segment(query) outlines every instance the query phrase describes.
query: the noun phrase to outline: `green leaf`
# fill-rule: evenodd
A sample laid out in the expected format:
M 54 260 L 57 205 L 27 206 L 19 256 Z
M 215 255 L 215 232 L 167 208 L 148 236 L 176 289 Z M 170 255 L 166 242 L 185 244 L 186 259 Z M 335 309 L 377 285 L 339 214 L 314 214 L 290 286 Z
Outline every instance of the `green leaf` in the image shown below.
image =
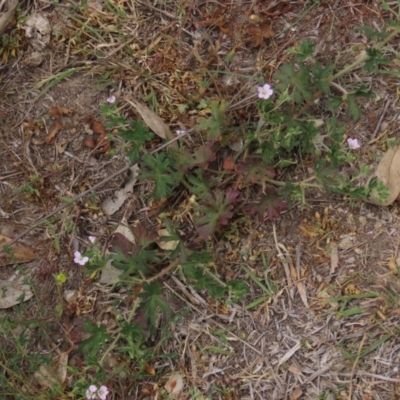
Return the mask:
M 374 48 L 368 48 L 367 47 L 366 52 L 369 57 L 365 63 L 364 67 L 367 72 L 377 72 L 380 65 L 383 64 L 387 64 L 389 63 L 389 59 L 383 56 L 381 52 L 378 50 Z
M 142 300 L 140 309 L 143 310 L 145 316 L 148 322 L 149 327 L 152 332 L 154 332 L 156 327 L 157 315 L 161 312 L 164 318 L 169 319 L 173 313 L 173 311 L 169 305 L 162 296 L 162 291 L 163 285 L 159 282 L 152 282 L 148 283 L 143 283 L 143 291 L 138 295 Z
M 93 334 L 87 339 L 81 342 L 78 349 L 80 351 L 88 357 L 93 358 L 97 357 L 101 347 L 106 342 L 111 339 L 110 335 L 107 333 L 106 328 L 102 326 L 98 326 L 89 320 L 88 319 L 85 323 L 83 328 L 84 332 Z
M 297 47 L 292 47 L 288 49 L 288 53 L 290 54 L 294 54 L 296 57 L 297 61 L 301 62 L 312 56 L 314 52 L 314 44 L 312 41 L 308 40 L 303 42 Z
M 143 157 L 143 162 L 151 171 L 141 169 L 139 176 L 140 180 L 150 179 L 154 181 L 155 185 L 153 193 L 156 198 L 161 198 L 169 196 L 172 192 L 172 188 L 179 184 L 179 175 L 170 163 L 170 160 L 165 153 L 158 153 L 153 155 L 149 154 Z

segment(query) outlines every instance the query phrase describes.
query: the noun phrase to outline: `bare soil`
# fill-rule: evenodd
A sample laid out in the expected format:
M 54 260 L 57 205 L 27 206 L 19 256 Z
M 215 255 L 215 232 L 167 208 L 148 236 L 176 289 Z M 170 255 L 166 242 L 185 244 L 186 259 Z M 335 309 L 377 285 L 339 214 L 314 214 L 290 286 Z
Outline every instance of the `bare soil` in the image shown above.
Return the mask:
M 88 9 L 78 14 L 79 4 L 72 1 L 53 3 L 42 1 L 21 4 L 21 16 L 38 13 L 47 17 L 52 29 L 49 41 L 38 50 L 21 29 L 21 41 L 15 57 L 9 56 L 0 68 L 0 214 L 0 234 L 12 238 L 61 205 L 64 198 L 76 196 L 128 164 L 121 141 L 116 137 L 111 144 L 114 154 L 97 154 L 84 144 L 93 121 L 105 122 L 99 111 L 110 95 L 115 95 L 127 119 L 139 119 L 125 98 L 157 99 L 151 106 L 172 129 L 192 127 L 199 111 L 189 105 L 180 115 L 176 109 L 190 99 L 218 96 L 236 104 L 238 126 L 255 114 L 252 76 L 261 76 L 268 82 L 276 68 L 290 57 L 285 50 L 305 40 L 316 41 L 316 57 L 343 65 L 352 61 L 343 50 L 352 46 L 365 47 L 369 41 L 357 26 L 381 29 L 390 16 L 381 9 L 378 1 L 285 2 L 256 0 L 228 2 L 157 2 L 136 1 L 115 3 L 130 17 L 118 19 L 103 2 L 88 2 Z M 180 281 L 179 274 L 168 274 L 163 281 L 167 297 L 175 298 L 190 311 L 181 324 L 172 326 L 170 337 L 156 346 L 159 354 L 177 354 L 153 363 L 154 372 L 130 384 L 121 371 L 120 381 L 107 382 L 113 399 L 155 399 L 173 371 L 182 374 L 186 386 L 177 398 L 246 399 L 400 399 L 400 343 L 398 338 L 400 281 L 397 272 L 400 231 L 398 204 L 385 209 L 316 191 L 307 193 L 308 208 L 293 203 L 277 222 L 262 225 L 250 220 L 241 231 L 227 240 L 214 242 L 215 270 L 222 280 L 243 279 L 251 290 L 242 304 L 223 305 Z M 20 240 L 34 249 L 37 258 L 19 267 L 10 265 L 0 268 L 0 279 L 8 279 L 20 271 L 33 279 L 36 296 L 25 304 L 23 318 L 39 318 L 49 326 L 51 340 L 36 337 L 30 352 L 56 347 L 63 351 L 70 350 L 70 366 L 83 365 L 75 346 L 86 337 L 82 327 L 86 318 L 113 329 L 117 316 L 127 316 L 131 302 L 124 292 L 87 278 L 85 267 L 73 262 L 73 252 L 87 247 L 87 236 L 94 235 L 104 248 L 124 215 L 131 226 L 140 221 L 154 227 L 157 223 L 157 206 L 149 202 L 145 185 L 138 185 L 123 207 L 110 218 L 101 214 L 101 202 L 127 181 L 126 172 L 96 191 L 96 196 L 88 196 L 50 219 L 50 224 L 38 226 Z M 398 79 L 382 74 L 372 80 L 353 72 L 343 85 L 365 81 L 381 98 L 362 102 L 365 113 L 359 122 L 350 124 L 347 135 L 363 142 L 358 163 L 373 164 L 381 156 L 380 140 L 397 136 L 398 109 Z M 79 306 L 56 317 L 53 309 L 61 300 L 53 276 L 63 272 L 68 278 L 63 289 L 79 291 Z M 253 301 L 266 295 L 245 271 L 276 288 L 275 295 L 248 307 Z M 120 366 L 118 357 L 110 355 L 107 368 L 118 368 L 134 375 L 135 366 Z M 262 37 L 251 22 L 251 15 L 269 20 Z M 46 79 L 76 69 L 44 92 Z M 307 177 L 307 160 L 292 171 L 292 177 Z M 0 317 L 20 318 L 13 308 L 0 311 Z M 56 119 L 51 111 L 60 106 L 71 112 Z M 102 41 L 83 27 L 84 23 L 103 33 Z M 163 207 L 162 212 L 181 212 L 183 205 L 177 201 L 176 207 Z M 42 52 L 40 65 L 32 65 L 32 52 Z M 45 140 L 59 122 L 62 126 L 51 141 Z M 224 59 L 233 48 L 235 52 L 228 68 Z M 36 190 L 33 194 L 20 189 L 26 182 Z M 219 69 L 228 73 L 216 75 L 206 72 Z M 149 338 L 149 346 L 156 344 L 156 338 Z M 347 122 L 344 112 L 338 117 Z

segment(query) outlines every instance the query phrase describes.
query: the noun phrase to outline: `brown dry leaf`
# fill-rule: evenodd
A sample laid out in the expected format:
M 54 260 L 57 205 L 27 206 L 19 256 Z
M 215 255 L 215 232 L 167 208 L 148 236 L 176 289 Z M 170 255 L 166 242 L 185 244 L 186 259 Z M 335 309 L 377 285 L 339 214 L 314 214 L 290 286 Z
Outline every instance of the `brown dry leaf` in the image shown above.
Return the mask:
M 105 129 L 101 123 L 95 120 L 93 120 L 90 125 L 90 129 L 95 133 L 97 133 L 101 135 L 103 137 L 107 135 L 107 133 Z
M 264 46 L 264 39 L 272 38 L 276 35 L 272 27 L 272 22 L 267 20 L 260 23 L 256 25 L 250 25 L 248 28 L 248 32 L 249 34 L 246 40 L 247 43 L 254 47 L 260 47 Z
M 160 117 L 151 110 L 144 104 L 140 102 L 135 99 L 131 100 L 125 98 L 126 101 L 133 106 L 140 115 L 146 124 L 155 134 L 164 139 L 171 140 L 175 138 L 175 135 L 171 131 L 168 126 Z M 175 142 L 170 145 L 176 147 L 177 147 L 177 143 Z
M 51 144 L 53 141 L 55 137 L 58 133 L 61 130 L 62 126 L 58 121 L 53 129 L 49 134 L 45 136 L 45 139 L 44 139 L 47 144 Z
M 305 225 L 300 225 L 299 228 L 300 232 L 306 237 L 310 239 L 312 239 L 319 236 L 320 234 L 317 227 Z
M 150 375 L 155 375 L 156 371 L 155 371 L 154 367 L 148 364 L 146 364 L 145 367 L 146 372 Z
M 385 201 L 381 202 L 379 198 L 378 193 L 374 190 L 371 195 L 366 201 L 376 205 L 387 206 L 392 204 L 400 194 L 400 145 L 388 149 L 386 153 L 381 160 L 375 172 L 370 180 L 375 177 L 389 189 L 389 195 Z
M 73 111 L 64 107 L 54 107 L 49 113 L 50 115 L 58 120 L 60 120 L 62 116 L 68 116 L 73 114 Z
M 3 266 L 11 264 L 16 264 L 25 263 L 32 260 L 36 259 L 37 255 L 33 251 L 32 249 L 27 246 L 20 243 L 16 243 L 12 245 L 9 253 L 3 252 L 0 252 L 0 260 L 0 266 Z M 2 247 L 12 240 L 8 237 L 0 234 L 0 251 L 1 251 Z
M 170 395 L 175 395 L 179 394 L 182 390 L 184 386 L 184 381 L 182 375 L 178 373 L 171 375 L 164 387 Z
M 224 160 L 223 167 L 226 170 L 235 170 L 236 167 L 234 161 L 232 157 L 229 157 Z
M 300 398 L 300 397 L 303 393 L 300 387 L 296 387 L 292 393 L 290 397 L 290 400 L 296 400 Z
M 398 273 L 397 266 L 395 259 L 392 257 L 388 262 L 387 264 L 389 268 L 392 273 L 396 274 Z
M 104 154 L 110 147 L 110 143 L 107 137 L 107 132 L 101 123 L 93 119 L 90 124 L 90 129 L 95 133 L 99 134 L 100 136 L 98 140 L 94 140 L 93 138 L 89 137 L 84 140 L 84 145 L 90 148 L 94 148 L 95 149 L 93 153 L 95 155 Z
M 3 12 L 0 15 L 0 36 L 4 33 L 9 23 L 11 22 L 13 18 L 18 4 L 18 0 L 10 0 L 3 3 L 2 1 L 0 4 L 0 11 L 2 11 L 1 8 L 3 8 Z M 6 5 L 5 4 L 7 5 L 7 12 L 2 6 Z

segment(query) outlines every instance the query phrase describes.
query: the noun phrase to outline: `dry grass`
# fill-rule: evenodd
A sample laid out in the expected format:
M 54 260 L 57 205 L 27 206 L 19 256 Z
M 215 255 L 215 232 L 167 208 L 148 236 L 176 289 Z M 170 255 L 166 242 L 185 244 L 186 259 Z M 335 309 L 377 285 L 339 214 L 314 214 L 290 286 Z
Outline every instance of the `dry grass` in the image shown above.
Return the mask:
M 128 99 L 141 99 L 173 129 L 192 129 L 199 117 L 210 114 L 199 106 L 204 99 L 225 100 L 229 103 L 228 118 L 234 132 L 244 130 L 257 116 L 255 85 L 270 80 L 277 68 L 289 59 L 288 48 L 308 39 L 317 41 L 317 53 L 322 59 L 344 65 L 352 60 L 351 46 L 365 47 L 366 37 L 354 30 L 358 26 L 381 28 L 391 15 L 380 8 L 378 2 L 242 1 L 228 2 L 164 1 L 74 2 L 55 4 L 43 1 L 22 5 L 21 18 L 37 12 L 49 18 L 53 33 L 47 45 L 35 48 L 17 25 L 21 41 L 16 58 L 9 57 L 0 70 L 1 175 L 0 234 L 13 238 L 62 205 L 62 197 L 77 197 L 75 205 L 64 206 L 46 225 L 40 225 L 24 236 L 22 242 L 36 249 L 37 259 L 16 270 L 34 283 L 35 297 L 24 306 L 0 311 L 2 319 L 17 321 L 0 331 L 2 346 L 0 367 L 9 381 L 4 399 L 82 398 L 72 390 L 87 387 L 93 374 L 76 350 L 77 344 L 88 337 L 82 328 L 86 318 L 106 327 L 112 338 L 117 337 L 117 322 L 122 318 L 129 319 L 137 289 L 103 286 L 86 275 L 84 268 L 73 263 L 73 251 L 87 245 L 87 236 L 95 235 L 106 248 L 111 234 L 124 216 L 132 225 L 140 221 L 156 227 L 161 211 L 170 216 L 179 215 L 190 227 L 190 204 L 179 198 L 163 205 L 149 203 L 149 188 L 141 184 L 119 212 L 108 219 L 98 210 L 103 199 L 123 185 L 127 175 L 119 174 L 110 181 L 106 178 L 129 165 L 118 137 L 113 141 L 116 154 L 95 156 L 92 150 L 81 145 L 92 119 L 100 120 L 100 105 L 114 94 L 126 120 L 140 119 Z M 192 287 L 178 271 L 162 274 L 165 296 L 187 312 L 163 333 L 149 339 L 140 375 L 137 365 L 111 351 L 102 361 L 111 398 L 132 399 L 168 398 L 162 388 L 173 371 L 184 376 L 185 386 L 178 399 L 400 399 L 399 355 L 399 313 L 398 242 L 399 223 L 397 206 L 386 210 L 363 204 L 352 207 L 343 199 L 314 192 L 308 195 L 309 210 L 294 206 L 274 225 L 262 226 L 251 220 L 210 245 L 214 257 L 213 274 L 226 283 L 234 278 L 245 281 L 250 291 L 241 304 L 219 302 Z M 350 128 L 349 134 L 371 144 L 361 153 L 365 163 L 373 163 L 381 141 L 397 132 L 398 97 L 397 76 L 378 74 L 372 82 L 360 71 L 343 78 L 343 87 L 362 80 L 378 94 L 381 100 L 364 102 L 365 116 Z M 7 364 L 10 348 L 21 358 L 50 352 L 52 359 L 66 351 L 69 355 L 69 375 L 57 393 L 41 389 L 25 361 L 18 365 Z M 74 111 L 62 119 L 63 128 L 52 145 L 44 143 L 45 136 L 54 129 L 56 121 L 49 113 L 56 106 Z M 68 308 L 53 278 L 61 272 L 69 278 L 63 289 L 79 293 L 74 309 Z M 204 139 L 196 134 L 186 136 L 185 145 L 192 148 Z M 79 194 L 100 184 L 93 195 L 81 202 Z M 10 266 L 1 268 L 1 279 L 8 279 L 15 271 Z M 252 22 L 255 17 L 267 21 L 261 32 Z M 302 176 L 308 167 L 302 164 L 291 173 Z M 153 149 L 161 143 L 155 139 Z M 26 336 L 22 345 L 20 333 Z

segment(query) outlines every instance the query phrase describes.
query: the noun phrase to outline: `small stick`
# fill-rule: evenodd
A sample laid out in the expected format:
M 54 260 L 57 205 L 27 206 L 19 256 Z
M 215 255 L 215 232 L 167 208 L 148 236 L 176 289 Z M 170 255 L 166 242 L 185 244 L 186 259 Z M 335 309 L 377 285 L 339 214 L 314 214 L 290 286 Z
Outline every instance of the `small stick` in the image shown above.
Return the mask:
M 388 100 L 389 95 L 387 95 L 385 99 L 386 101 L 384 108 L 377 125 L 371 139 L 372 140 L 376 137 L 382 124 L 383 120 L 388 108 L 390 101 L 391 100 Z

